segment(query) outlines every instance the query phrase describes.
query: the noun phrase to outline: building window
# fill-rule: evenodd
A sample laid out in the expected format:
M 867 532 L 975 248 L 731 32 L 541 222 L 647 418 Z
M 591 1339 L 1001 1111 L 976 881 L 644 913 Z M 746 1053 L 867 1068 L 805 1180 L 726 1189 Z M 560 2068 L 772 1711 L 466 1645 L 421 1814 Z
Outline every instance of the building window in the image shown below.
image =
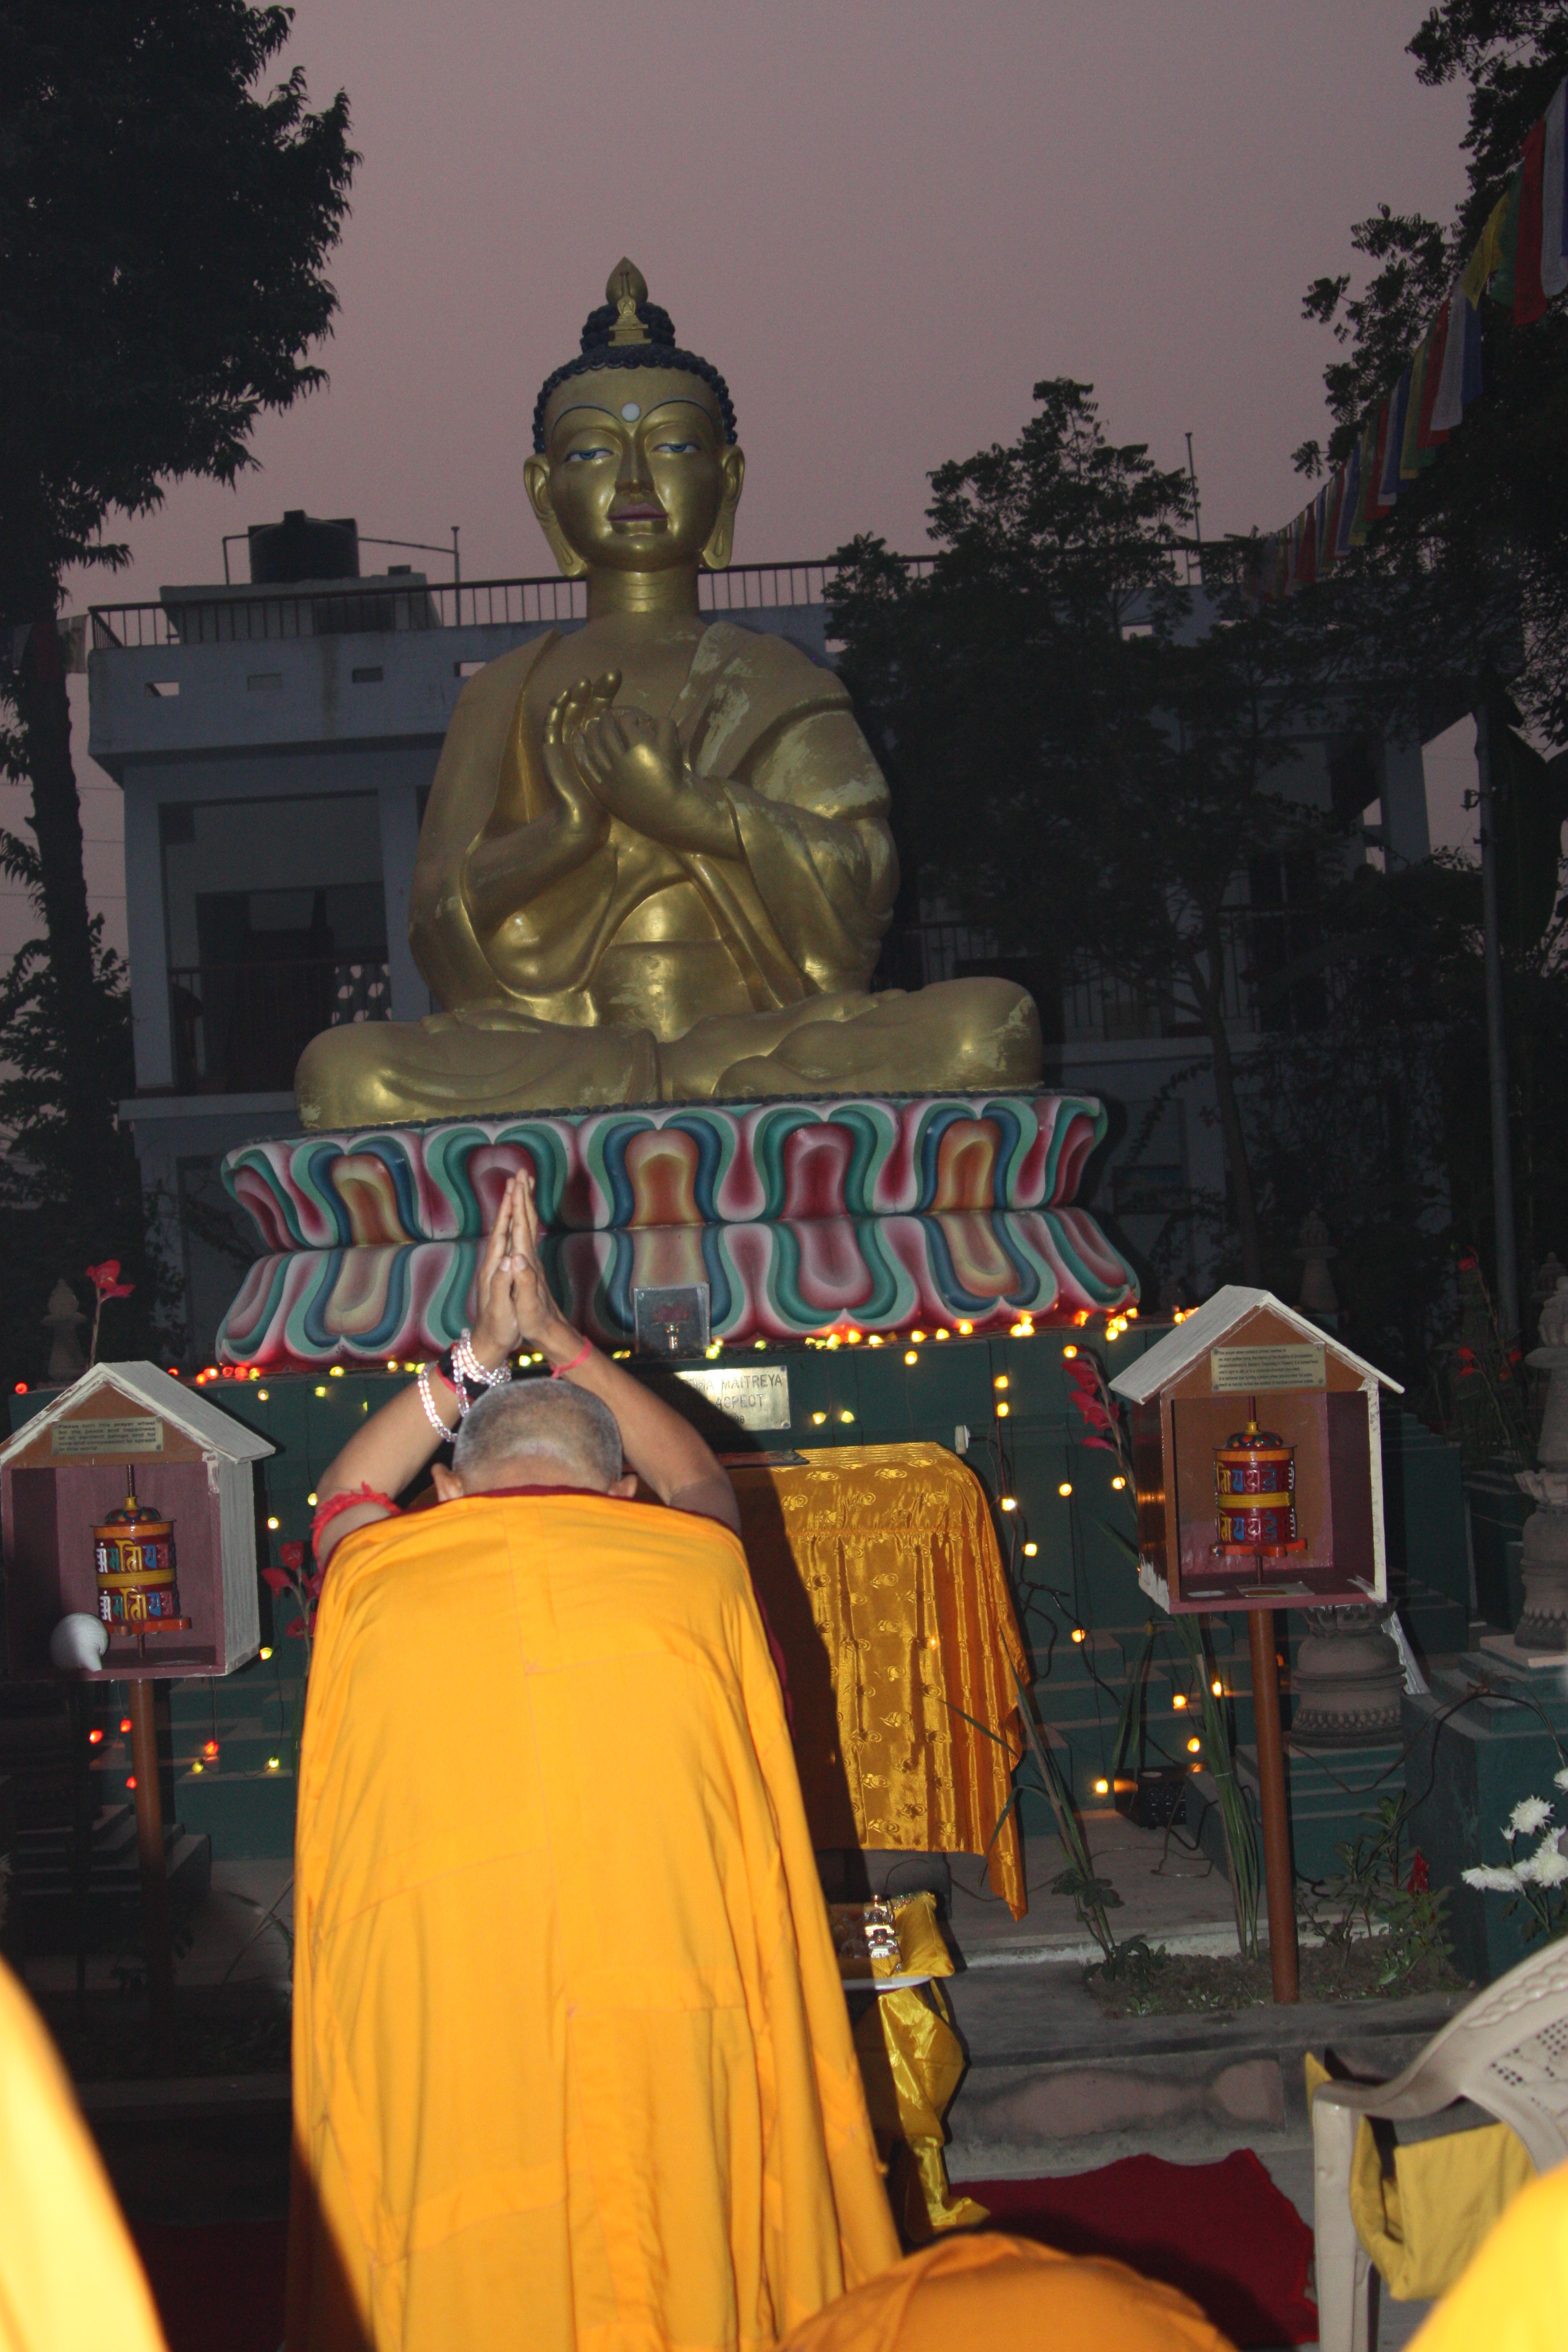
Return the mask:
M 385 912 L 375 796 L 341 795 L 167 805 L 160 812 L 176 1087 L 183 1091 L 241 1093 L 287 1091 L 300 1055 L 311 1037 L 331 1026 L 390 1015 Z

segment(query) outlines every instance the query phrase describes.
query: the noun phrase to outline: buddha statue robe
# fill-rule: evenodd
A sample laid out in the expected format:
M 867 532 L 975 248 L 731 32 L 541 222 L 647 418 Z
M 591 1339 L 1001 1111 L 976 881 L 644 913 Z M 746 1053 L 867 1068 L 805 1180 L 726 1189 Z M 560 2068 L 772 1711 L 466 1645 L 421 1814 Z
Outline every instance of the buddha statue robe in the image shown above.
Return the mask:
M 298 1108 L 306 1128 L 711 1097 L 1028 1086 L 1040 1076 L 1040 1030 L 1032 1000 L 1010 982 L 983 977 L 874 995 L 867 990 L 899 883 L 885 782 L 837 676 L 779 636 L 679 614 L 662 624 L 657 658 L 626 680 L 616 700 L 675 723 L 689 772 L 727 802 L 734 824 L 732 856 L 682 849 L 614 816 L 570 853 L 531 858 L 531 828 L 561 828 L 561 813 L 542 763 L 543 728 L 561 681 L 561 640 L 553 632 L 491 663 L 465 687 L 447 736 L 420 840 L 409 921 L 414 953 L 443 1011 L 416 1024 L 357 1024 L 313 1039 L 296 1073 Z M 517 849 L 517 887 L 506 889 L 508 860 Z

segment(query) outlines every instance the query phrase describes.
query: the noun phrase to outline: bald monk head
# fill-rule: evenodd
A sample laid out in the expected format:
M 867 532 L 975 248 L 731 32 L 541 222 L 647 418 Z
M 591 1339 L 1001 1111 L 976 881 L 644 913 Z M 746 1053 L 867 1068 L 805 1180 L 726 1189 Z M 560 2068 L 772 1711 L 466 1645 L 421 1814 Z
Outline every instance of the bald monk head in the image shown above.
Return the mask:
M 451 1469 L 433 1465 L 432 1480 L 440 1501 L 496 1491 L 546 1487 L 567 1487 L 627 1498 L 636 1494 L 637 1476 L 626 1473 L 621 1432 L 614 1412 L 598 1395 L 563 1381 L 543 1381 L 496 1388 L 471 1406 L 456 1432 Z
M 782 2352 L 968 2352 L 973 2346 L 1049 2347 L 1049 2352 L 1234 2352 L 1228 2339 L 1184 2294 L 1110 2258 L 1072 2258 L 1054 2249 L 997 2232 L 954 2232 L 915 2253 L 829 2305 L 789 2336 Z

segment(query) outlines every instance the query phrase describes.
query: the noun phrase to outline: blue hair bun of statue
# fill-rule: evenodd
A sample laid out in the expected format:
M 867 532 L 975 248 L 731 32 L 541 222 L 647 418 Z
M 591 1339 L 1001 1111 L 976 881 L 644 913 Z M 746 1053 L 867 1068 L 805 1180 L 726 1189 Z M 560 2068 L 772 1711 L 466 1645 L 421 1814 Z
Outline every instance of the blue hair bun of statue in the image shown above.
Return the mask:
M 646 282 L 632 262 L 623 258 L 606 284 L 606 302 L 590 313 L 582 331 L 580 355 L 549 375 L 539 394 L 533 417 L 534 452 L 544 454 L 544 415 L 550 397 L 562 383 L 584 373 L 610 369 L 663 368 L 693 374 L 710 387 L 718 403 L 729 444 L 737 438 L 733 404 L 725 380 L 709 362 L 677 346 L 675 324 L 668 312 L 648 299 Z

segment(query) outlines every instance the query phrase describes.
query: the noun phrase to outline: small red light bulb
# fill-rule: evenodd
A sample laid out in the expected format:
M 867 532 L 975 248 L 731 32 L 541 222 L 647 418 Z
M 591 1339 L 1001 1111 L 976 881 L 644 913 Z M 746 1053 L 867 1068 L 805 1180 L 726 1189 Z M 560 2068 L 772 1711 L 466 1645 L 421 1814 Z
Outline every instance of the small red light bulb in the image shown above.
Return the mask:
M 89 1730 L 89 1745 L 95 1746 L 102 1743 L 105 1736 L 101 1728 L 95 1727 Z
M 15 1394 L 23 1395 L 28 1393 L 28 1384 L 25 1381 L 18 1381 L 15 1386 Z
M 129 1734 L 132 1728 L 132 1717 L 127 1717 L 121 1719 L 119 1727 L 121 1734 Z
M 219 1751 L 219 1742 L 215 1738 L 210 1738 L 203 1745 L 203 1756 L 210 1760 L 218 1757 Z
M 134 1790 L 137 1786 L 136 1775 L 132 1774 L 127 1777 L 125 1784 L 128 1790 Z

